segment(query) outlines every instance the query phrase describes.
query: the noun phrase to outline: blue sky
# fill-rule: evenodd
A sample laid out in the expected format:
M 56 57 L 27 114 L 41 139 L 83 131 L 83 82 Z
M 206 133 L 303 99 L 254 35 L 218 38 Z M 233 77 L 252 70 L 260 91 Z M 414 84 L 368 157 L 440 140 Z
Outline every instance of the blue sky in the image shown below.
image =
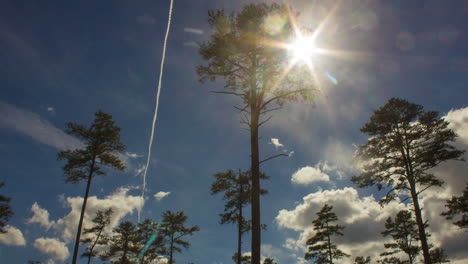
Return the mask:
M 229 169 L 246 169 L 249 165 L 249 136 L 239 122 L 240 118 L 233 106 L 238 103 L 235 98 L 213 94 L 208 91 L 222 88 L 223 82 L 200 84 L 194 68 L 202 62 L 195 43 L 207 40 L 211 31 L 207 22 L 207 10 L 221 8 L 237 12 L 244 4 L 259 1 L 175 1 L 152 158 L 148 172 L 147 194 L 144 204 L 139 196 L 142 179 L 140 170 L 145 163 L 169 1 L 110 1 L 1 1 L 0 6 L 0 149 L 1 181 L 6 182 L 1 194 L 11 197 L 15 214 L 10 221 L 10 236 L 0 235 L 0 258 L 7 263 L 23 263 L 31 259 L 62 263 L 70 260 L 76 215 L 85 186 L 65 184 L 60 162 L 56 160 L 56 153 L 63 148 L 76 146 L 80 143 L 61 132 L 66 122 L 91 123 L 94 112 L 100 109 L 111 114 L 122 129 L 122 139 L 127 147 L 126 163 L 128 168 L 125 172 L 110 172 L 108 176 L 95 179 L 91 191 L 93 202 L 89 213 L 110 204 L 120 210 L 114 224 L 127 219 L 136 221 L 138 208 L 142 208 L 142 217 L 158 220 L 165 210 L 184 210 L 189 217 L 189 223 L 199 225 L 202 230 L 193 237 L 190 250 L 176 256 L 177 263 L 229 263 L 236 246 L 235 226 L 219 226 L 217 214 L 222 211 L 223 202 L 209 193 L 213 173 Z M 280 263 L 300 263 L 305 251 L 304 241 L 311 233 L 310 222 L 323 202 L 334 204 L 339 218 L 348 226 L 348 234 L 339 241 L 351 255 L 374 255 L 379 253 L 384 219 L 404 206 L 395 204 L 381 210 L 375 202 L 381 195 L 372 189 L 356 189 L 349 179 L 356 172 L 350 161 L 356 144 L 363 144 L 366 138 L 359 131 L 373 111 L 392 97 L 400 97 L 441 112 L 460 136 L 456 143 L 462 150 L 468 147 L 468 30 L 468 1 L 360 1 L 343 1 L 318 38 L 318 47 L 344 51 L 336 56 L 316 55 L 314 63 L 321 72 L 320 79 L 325 96 L 318 97 L 316 104 L 292 103 L 276 113 L 272 121 L 261 130 L 261 156 L 295 152 L 288 158 L 279 158 L 268 162 L 262 169 L 272 178 L 264 185 L 271 193 L 262 198 L 262 222 L 269 226 L 262 234 L 263 255 L 274 257 Z M 444 189 L 428 192 L 424 200 L 433 233 L 432 243 L 444 246 L 455 263 L 466 263 L 468 255 L 460 245 L 468 241 L 468 236 L 437 215 L 438 209 L 443 210 L 443 201 L 453 193 L 460 193 L 466 181 L 467 164 L 453 162 L 435 170 L 447 182 Z M 301 12 L 299 24 L 312 29 L 321 23 L 333 5 L 320 1 L 289 1 L 292 7 Z M 159 201 L 153 196 L 159 192 L 171 192 Z M 336 85 L 326 76 L 327 72 L 337 79 Z M 244 251 L 250 251 L 247 235 Z M 56 245 L 54 250 L 48 250 L 48 245 Z

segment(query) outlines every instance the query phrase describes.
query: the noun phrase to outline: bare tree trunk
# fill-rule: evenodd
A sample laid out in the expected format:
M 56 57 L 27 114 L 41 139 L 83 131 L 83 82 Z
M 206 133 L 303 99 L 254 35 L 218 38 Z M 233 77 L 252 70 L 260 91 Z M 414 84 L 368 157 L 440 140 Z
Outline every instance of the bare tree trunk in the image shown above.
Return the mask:
M 330 264 L 333 264 L 332 259 L 332 255 L 331 242 L 329 230 L 328 223 L 325 225 L 327 225 L 327 229 L 328 235 L 327 233 L 328 244 L 329 258 Z
M 168 263 L 171 264 L 173 264 L 173 250 L 174 238 L 174 234 L 171 235 L 170 251 L 170 258 Z
M 251 167 L 252 179 L 251 202 L 251 208 L 252 226 L 252 230 L 251 253 L 252 251 L 251 262 L 253 264 L 260 264 L 260 253 L 261 239 L 260 216 L 260 182 L 259 153 L 258 128 L 259 122 L 259 115 L 260 111 L 254 106 L 251 110 L 250 137 L 251 135 Z M 252 100 L 255 102 L 255 99 Z
M 410 183 L 411 187 L 411 194 L 413 202 L 415 214 L 416 221 L 418 226 L 419 236 L 423 253 L 424 261 L 425 264 L 432 264 L 428 245 L 427 238 L 425 230 L 425 226 L 424 222 L 422 218 L 421 210 L 416 190 L 415 189 L 414 183 Z
M 238 207 L 239 211 L 238 224 L 238 239 L 237 258 L 237 264 L 241 264 L 241 259 L 242 255 L 241 251 L 242 243 L 243 223 L 242 219 L 243 219 L 242 211 L 243 203 L 242 199 L 243 197 L 243 184 L 241 176 L 241 172 L 239 168 L 239 175 L 238 179 L 239 183 L 239 196 Z
M 90 171 L 88 177 L 87 185 L 83 203 L 79 221 L 79 223 L 76 238 L 74 249 L 72 264 L 76 264 L 77 260 L 78 253 L 80 241 L 81 232 L 84 215 L 89 194 L 92 179 L 95 162 L 95 157 L 93 157 L 93 159 L 92 163 L 90 167 Z

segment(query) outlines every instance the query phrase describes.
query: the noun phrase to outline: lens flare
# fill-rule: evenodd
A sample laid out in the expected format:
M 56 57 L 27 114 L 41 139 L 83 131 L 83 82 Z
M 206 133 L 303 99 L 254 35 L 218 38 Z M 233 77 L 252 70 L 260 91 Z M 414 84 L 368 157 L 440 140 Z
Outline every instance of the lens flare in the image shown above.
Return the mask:
M 317 47 L 316 49 L 314 38 L 311 36 L 298 36 L 296 40 L 291 44 L 290 44 L 288 48 L 291 52 L 294 60 L 310 61 L 311 57 L 316 53 Z

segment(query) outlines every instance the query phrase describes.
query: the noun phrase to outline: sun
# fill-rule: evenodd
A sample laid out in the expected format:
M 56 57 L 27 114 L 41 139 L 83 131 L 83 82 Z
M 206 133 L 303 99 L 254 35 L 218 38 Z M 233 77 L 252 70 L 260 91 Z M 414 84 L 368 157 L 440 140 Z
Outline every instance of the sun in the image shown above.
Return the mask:
M 302 61 L 308 63 L 310 62 L 311 58 L 315 55 L 317 51 L 317 47 L 315 45 L 314 37 L 312 36 L 297 36 L 297 37 L 292 43 L 288 45 L 288 50 L 290 51 L 292 58 L 292 60 L 296 62 L 298 61 Z

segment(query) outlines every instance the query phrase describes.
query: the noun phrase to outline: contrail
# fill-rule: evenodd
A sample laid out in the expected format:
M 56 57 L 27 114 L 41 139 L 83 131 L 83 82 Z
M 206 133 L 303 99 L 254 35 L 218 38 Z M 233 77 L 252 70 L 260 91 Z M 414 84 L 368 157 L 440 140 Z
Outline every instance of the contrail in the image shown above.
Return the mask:
M 171 0 L 169 9 L 168 20 L 163 46 L 161 62 L 160 67 L 159 78 L 157 90 L 156 101 L 154 113 L 150 138 L 148 148 L 147 162 L 145 168 L 143 175 L 143 181 L 142 192 L 141 196 L 144 200 L 146 185 L 146 177 L 150 161 L 151 156 L 151 152 L 154 135 L 155 128 L 157 117 L 159 102 L 161 87 L 163 72 L 165 58 L 166 52 L 167 41 L 170 29 L 172 13 L 173 5 L 173 0 Z M 141 208 L 138 212 L 138 223 L 140 220 Z

